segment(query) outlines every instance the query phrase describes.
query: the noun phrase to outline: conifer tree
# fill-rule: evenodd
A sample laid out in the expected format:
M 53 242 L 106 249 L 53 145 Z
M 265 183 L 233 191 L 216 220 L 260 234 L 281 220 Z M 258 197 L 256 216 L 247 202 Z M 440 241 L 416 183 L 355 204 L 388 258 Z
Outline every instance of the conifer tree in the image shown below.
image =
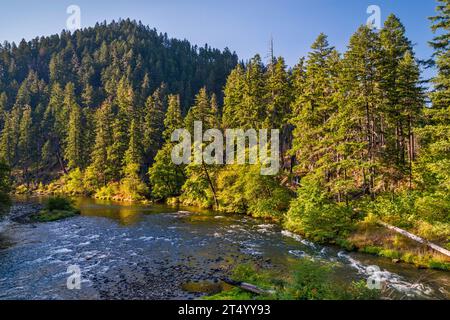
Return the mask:
M 293 93 L 291 83 L 291 78 L 286 65 L 284 59 L 280 57 L 272 62 L 267 69 L 266 82 L 266 96 L 265 100 L 267 104 L 266 117 L 264 123 L 264 127 L 270 129 L 276 129 L 280 130 L 281 151 L 283 154 L 291 147 L 292 141 L 292 127 L 289 123 L 289 119 L 292 117 L 291 106 Z
M 363 26 L 351 37 L 348 49 L 344 56 L 341 77 L 341 89 L 339 114 L 334 125 L 338 133 L 341 164 L 342 193 L 347 197 L 349 193 L 360 192 L 374 196 L 375 180 L 379 161 L 376 156 L 378 153 L 376 148 L 382 146 L 376 139 L 383 139 L 383 130 L 380 117 L 381 93 L 379 89 L 380 73 L 379 69 L 381 48 L 378 35 L 367 26 Z
M 244 94 L 242 103 L 242 107 L 240 110 L 238 118 L 240 119 L 237 127 L 244 129 L 248 129 L 251 128 L 256 129 L 264 127 L 264 121 L 267 116 L 267 111 L 265 107 L 266 103 L 266 90 L 264 68 L 259 55 L 252 58 L 247 66 L 243 90 Z
M 3 128 L 0 140 L 0 157 L 1 161 L 7 165 L 11 165 L 13 164 L 14 156 L 14 148 L 12 144 L 12 139 L 13 141 L 12 134 L 13 134 L 12 129 L 12 121 L 9 113 L 5 113 L 4 127 Z
M 0 95 L 0 132 L 3 128 L 5 119 L 5 113 L 7 110 L 7 106 L 8 100 L 7 96 L 5 92 L 2 92 Z
M 267 115 L 265 104 L 267 96 L 267 91 L 265 75 L 265 68 L 259 55 L 255 55 L 244 68 L 240 64 L 231 72 L 224 90 L 225 95 L 224 99 L 223 118 L 223 124 L 225 128 L 257 129 L 265 126 L 265 122 Z
M 71 105 L 70 115 L 69 113 L 68 131 L 66 140 L 65 153 L 65 158 L 68 164 L 69 169 L 84 169 L 83 145 L 83 141 L 82 114 L 82 110 L 78 104 L 75 103 Z
M 20 121 L 22 113 L 22 109 L 16 105 L 9 113 L 5 114 L 5 126 L 2 132 L 1 142 L 0 149 L 0 154 L 4 161 L 8 166 L 13 167 L 18 164 L 18 148 L 20 132 Z
M 144 157 L 145 155 L 146 170 L 152 162 L 157 152 L 161 147 L 163 143 L 164 119 L 166 108 L 166 100 L 165 95 L 166 87 L 163 83 L 146 101 L 144 113 L 143 142 L 143 146 L 145 149 Z
M 437 34 L 430 44 L 435 51 L 434 57 L 438 71 L 438 75 L 433 79 L 434 89 L 435 89 L 431 95 L 434 109 L 444 109 L 450 107 L 450 31 L 449 33 L 450 25 L 450 0 L 438 0 L 437 15 L 429 19 L 432 21 L 432 31 Z
M 290 115 L 291 93 L 292 92 L 290 79 L 284 59 L 280 57 L 270 65 L 268 69 L 266 94 L 267 108 L 267 115 L 265 127 L 273 129 L 283 129 L 288 121 L 287 120 Z
M 202 122 L 203 128 L 204 131 L 215 127 L 217 116 L 217 110 L 214 109 L 211 104 L 210 98 L 205 87 L 203 87 L 195 97 L 195 104 L 191 108 L 185 120 L 186 125 L 187 129 L 193 132 L 194 124 L 195 120 L 196 121 Z
M 178 95 L 170 95 L 168 98 L 168 106 L 164 121 L 165 129 L 163 135 L 165 142 L 164 146 L 158 151 L 153 164 L 148 173 L 153 197 L 160 199 L 167 199 L 167 198 L 181 195 L 181 191 L 186 179 L 185 170 L 185 165 L 175 165 L 172 160 L 172 152 L 174 144 L 171 141 L 171 136 L 174 131 L 183 127 L 183 120 L 180 108 L 180 99 Z
M 218 207 L 217 188 L 214 175 L 219 166 L 206 164 L 202 157 L 201 164 L 199 164 L 193 161 L 188 166 L 186 170 L 189 177 L 183 187 L 183 191 L 188 194 L 190 194 L 199 201 L 207 201 L 207 188 L 211 191 L 214 203 L 213 206 Z M 202 88 L 196 96 L 195 103 L 191 108 L 185 120 L 186 126 L 192 135 L 194 132 L 194 122 L 201 122 L 202 126 L 203 132 L 210 129 L 220 129 L 218 126 L 218 111 L 216 106 L 207 93 L 206 88 Z M 192 146 L 194 156 L 198 149 L 203 150 L 203 144 L 199 147 L 196 143 Z
M 170 142 L 171 136 L 174 131 L 183 127 L 183 120 L 181 112 L 180 103 L 180 95 L 169 95 L 168 100 L 168 106 L 164 121 L 164 127 L 163 138 L 166 142 Z
M 142 140 L 140 128 L 140 124 L 138 122 L 138 118 L 131 120 L 129 136 L 129 145 L 124 156 L 123 179 L 121 182 L 124 190 L 128 197 L 133 200 L 138 200 L 147 192 L 147 188 L 140 178 L 141 164 L 143 160 L 142 151 L 142 146 L 141 144 Z
M 241 119 L 241 114 L 243 106 L 244 91 L 245 77 L 245 71 L 241 64 L 238 64 L 236 68 L 232 71 L 228 77 L 224 91 L 225 96 L 224 96 L 223 119 L 222 121 L 225 128 L 236 128 L 240 126 L 242 118 Z
M 416 159 L 418 152 L 416 134 L 415 130 L 419 123 L 423 123 L 424 98 L 423 89 L 420 84 L 420 69 L 411 52 L 407 51 L 404 56 L 400 61 L 398 68 L 397 93 L 399 97 L 398 102 L 400 106 L 401 117 L 405 127 L 404 140 L 403 144 L 406 146 L 405 151 L 407 154 L 404 156 L 407 160 L 407 169 L 409 184 L 409 188 L 412 189 L 413 177 L 413 163 Z
M 93 87 L 89 84 L 85 86 L 81 95 L 83 107 L 86 108 L 93 108 L 94 100 L 94 91 Z
M 143 159 L 142 148 L 142 144 L 141 146 L 142 140 L 140 126 L 137 118 L 132 120 L 129 131 L 129 141 L 128 148 L 125 153 L 124 158 L 124 167 L 131 164 L 135 164 L 140 165 Z
M 383 28 L 380 33 L 381 55 L 380 66 L 380 85 L 383 95 L 382 100 L 383 116 L 382 120 L 383 132 L 383 141 L 381 142 L 386 149 L 384 161 L 390 167 L 396 167 L 396 174 L 390 179 L 401 180 L 406 172 L 407 164 L 407 137 L 408 119 L 403 116 L 402 110 L 404 107 L 400 104 L 399 97 L 399 90 L 398 86 L 402 84 L 398 81 L 400 70 L 400 63 L 408 51 L 412 55 L 412 46 L 410 42 L 406 37 L 404 27 L 398 18 L 394 15 L 390 15 L 385 22 Z
M 218 102 L 217 97 L 215 93 L 212 93 L 211 95 L 210 102 L 211 110 L 213 117 L 211 121 L 212 121 L 212 128 L 219 129 L 221 128 L 221 120 Z
M 117 106 L 117 110 L 114 121 L 112 125 L 113 142 L 111 147 L 109 156 L 112 167 L 112 174 L 115 179 L 120 180 L 122 171 L 122 167 L 125 153 L 128 148 L 129 140 L 129 129 L 130 121 L 136 117 L 134 105 L 134 97 L 133 90 L 125 77 L 122 77 L 117 89 L 117 95 L 115 101 L 115 105 Z
M 297 173 L 301 176 L 311 172 L 319 173 L 319 180 L 323 179 L 326 173 L 318 169 L 324 164 L 321 160 L 325 155 L 326 148 L 320 142 L 324 142 L 330 129 L 327 127 L 330 119 L 337 110 L 336 100 L 334 96 L 337 90 L 334 86 L 333 68 L 337 68 L 339 61 L 339 56 L 329 44 L 326 35 L 320 34 L 312 46 L 305 67 L 302 60 L 296 68 L 294 86 L 299 90 L 294 92 L 294 100 L 292 104 L 292 110 L 294 110 L 293 118 L 290 122 L 294 125 L 293 138 L 293 152 L 296 156 L 297 167 L 296 168 Z
M 171 155 L 173 147 L 172 143 L 166 143 L 158 153 L 152 166 L 149 170 L 150 185 L 151 185 L 153 198 L 162 199 L 166 199 L 172 197 L 180 196 L 182 192 L 182 187 L 186 181 L 185 166 L 183 165 L 176 165 L 172 162 Z
M 3 162 L 0 162 L 0 206 L 2 206 L 9 205 L 11 201 L 9 194 L 12 188 L 11 187 L 11 170 L 9 166 Z
M 20 121 L 19 136 L 18 146 L 19 158 L 21 162 L 23 169 L 23 175 L 28 183 L 28 169 L 33 163 L 35 150 L 32 148 L 33 136 L 33 124 L 31 107 L 26 105 L 23 111 L 22 116 Z
M 450 168 L 450 75 L 450 0 L 438 0 L 437 15 L 431 18 L 432 25 L 432 29 L 436 34 L 435 38 L 429 43 L 435 51 L 434 58 L 436 63 L 438 74 L 433 80 L 434 86 L 430 95 L 432 106 L 424 110 L 425 116 L 425 125 L 418 130 L 418 134 L 420 143 L 420 157 L 419 157 L 416 170 L 418 179 L 422 188 L 427 189 L 433 195 L 431 199 L 432 203 L 448 203 L 443 212 L 447 212 L 450 205 Z
M 57 117 L 56 122 L 59 127 L 61 131 L 59 133 L 62 139 L 63 140 L 67 140 L 68 130 L 67 122 L 70 117 L 70 115 L 73 110 L 75 105 L 79 106 L 77 102 L 74 83 L 70 82 L 64 88 L 62 107 L 57 105 L 53 106 L 58 110 L 56 111 Z M 55 103 L 59 103 L 59 97 L 55 95 Z M 58 94 L 56 86 L 55 90 L 56 90 L 55 94 Z
M 111 103 L 109 101 L 105 101 L 102 105 L 96 112 L 95 143 L 91 155 L 91 163 L 87 170 L 86 175 L 90 180 L 88 184 L 90 189 L 93 191 L 101 186 L 105 186 L 112 178 L 112 165 L 109 156 L 109 151 L 112 145 L 112 127 L 113 115 Z
M 148 73 L 145 74 L 140 87 L 140 103 L 141 105 L 145 104 L 146 100 L 150 95 L 151 94 L 150 87 L 151 89 L 150 77 Z
M 60 167 L 61 171 L 65 172 L 66 170 L 63 158 L 63 146 L 65 141 L 67 126 L 67 120 L 69 116 L 64 103 L 64 92 L 59 84 L 57 83 L 52 86 L 48 105 L 45 110 L 41 124 L 41 129 L 44 135 L 43 139 L 44 139 L 45 152 L 41 156 L 43 161 L 49 164 L 53 164 L 54 161 L 57 161 Z

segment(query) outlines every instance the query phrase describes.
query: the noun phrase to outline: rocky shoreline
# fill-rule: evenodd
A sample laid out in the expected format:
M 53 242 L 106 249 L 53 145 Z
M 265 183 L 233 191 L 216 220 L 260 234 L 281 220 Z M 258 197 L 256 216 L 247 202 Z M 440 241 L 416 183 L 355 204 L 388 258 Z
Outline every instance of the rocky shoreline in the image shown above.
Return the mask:
M 94 274 L 89 280 L 94 290 L 93 299 L 110 300 L 121 300 L 125 299 L 142 300 L 165 300 L 169 299 L 182 300 L 191 300 L 200 299 L 204 296 L 221 292 L 226 285 L 220 281 L 221 278 L 230 276 L 230 270 L 222 265 L 224 261 L 223 257 L 205 259 L 183 254 L 176 261 L 166 258 L 159 258 L 153 257 L 148 261 L 135 262 L 131 261 L 125 265 L 111 266 L 111 272 Z M 28 224 L 34 228 L 32 217 L 44 207 L 35 203 L 20 202 L 12 205 L 8 214 L 8 222 L 19 224 Z M 258 265 L 267 267 L 270 263 L 261 258 L 256 260 L 248 257 L 241 262 L 252 262 Z M 95 255 L 84 259 L 88 260 L 95 259 Z M 183 215 L 188 214 L 183 211 Z
M 39 204 L 33 203 L 20 202 L 16 202 L 11 206 L 9 210 L 4 216 L 7 220 L 17 223 L 32 223 L 31 217 L 38 212 L 42 210 L 43 206 Z

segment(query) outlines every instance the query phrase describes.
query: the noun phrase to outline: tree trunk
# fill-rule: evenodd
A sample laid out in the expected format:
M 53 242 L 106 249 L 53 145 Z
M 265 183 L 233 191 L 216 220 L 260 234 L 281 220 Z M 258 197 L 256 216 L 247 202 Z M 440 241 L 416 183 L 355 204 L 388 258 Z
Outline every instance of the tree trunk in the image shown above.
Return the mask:
M 427 240 L 417 236 L 397 227 L 393 226 L 379 220 L 379 224 L 402 235 L 419 243 L 423 244 L 440 253 L 447 256 L 448 257 L 450 257 L 450 251 L 443 248 L 435 244 L 430 242 Z
M 247 283 L 243 282 L 239 282 L 226 278 L 221 278 L 220 280 L 229 285 L 237 287 L 245 291 L 260 295 L 274 294 L 274 291 L 262 289 L 254 285 Z
M 218 209 L 219 207 L 219 203 L 217 197 L 216 191 L 213 183 L 211 179 L 206 166 L 203 160 L 202 162 L 202 166 L 206 175 L 206 177 L 210 186 L 211 190 L 212 190 L 215 203 L 215 209 Z

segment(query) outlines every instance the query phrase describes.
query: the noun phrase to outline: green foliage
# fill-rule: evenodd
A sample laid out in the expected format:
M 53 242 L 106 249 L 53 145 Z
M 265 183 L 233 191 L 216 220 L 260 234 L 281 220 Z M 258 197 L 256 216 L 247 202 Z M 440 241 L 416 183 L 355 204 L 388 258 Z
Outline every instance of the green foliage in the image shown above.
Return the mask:
M 109 102 L 105 102 L 96 112 L 95 141 L 91 156 L 91 163 L 86 172 L 86 182 L 91 189 L 94 190 L 107 184 L 112 177 L 111 155 L 112 139 L 112 119 L 113 115 L 111 105 Z
M 6 201 L 10 185 L 8 164 L 14 172 L 15 184 L 26 193 L 47 176 L 63 176 L 47 187 L 48 192 L 63 192 L 71 194 L 94 194 L 99 198 L 122 200 L 140 200 L 150 196 L 162 201 L 177 196 L 182 203 L 284 221 L 289 229 L 303 234 L 315 240 L 336 242 L 347 248 L 354 247 L 348 236 L 360 218 L 373 224 L 379 219 L 413 231 L 427 238 L 445 242 L 449 235 L 450 207 L 450 169 L 449 0 L 439 0 L 436 17 L 431 18 L 435 37 L 432 42 L 438 74 L 433 81 L 430 106 L 425 104 L 419 64 L 401 21 L 394 15 L 388 16 L 380 33 L 362 25 L 350 39 L 347 50 L 341 54 L 330 45 L 326 35 L 320 34 L 312 45 L 310 53 L 290 71 L 283 58 L 272 57 L 266 65 L 258 54 L 247 62 L 238 64 L 237 56 L 229 51 L 194 47 L 186 41 L 175 40 L 130 20 L 100 24 L 73 34 L 64 32 L 59 37 L 44 37 L 15 46 L 6 42 L 0 48 L 0 159 L 6 163 L 0 165 L 0 202 Z M 171 160 L 172 143 L 170 137 L 174 130 L 185 127 L 192 132 L 194 121 L 202 121 L 204 129 L 280 129 L 282 172 L 277 176 L 261 176 L 259 165 L 225 166 L 204 163 L 176 166 Z M 298 189 L 295 201 L 290 190 Z
M 157 152 L 161 147 L 164 141 L 163 138 L 164 124 L 166 105 L 166 99 L 165 95 L 166 87 L 163 83 L 147 100 L 145 104 L 143 122 L 144 122 L 142 140 L 144 152 L 144 157 L 150 161 L 153 160 Z
M 243 88 L 243 97 L 240 106 L 240 110 L 238 110 L 238 123 L 234 124 L 234 128 L 240 128 L 244 129 L 255 128 L 261 128 L 267 115 L 265 108 L 265 100 L 267 89 L 265 82 L 264 68 L 260 55 L 255 55 L 250 61 L 246 67 L 245 80 Z
M 38 213 L 31 216 L 31 221 L 42 222 L 50 222 L 68 218 L 78 215 L 81 212 L 75 208 L 72 201 L 66 198 L 62 197 L 51 197 L 46 201 L 44 205 L 44 209 Z
M 190 164 L 186 166 L 186 175 L 187 177 L 182 189 L 183 193 L 183 202 L 190 205 L 196 205 L 202 207 L 210 207 L 219 208 L 217 193 L 217 182 L 215 178 L 216 173 L 220 170 L 220 165 L 207 164 L 202 158 L 201 163 L 197 163 L 194 158 L 198 144 L 192 145 L 192 152 L 193 156 Z M 194 124 L 197 120 L 202 122 L 203 134 L 207 129 L 220 129 L 218 110 L 215 97 L 208 94 L 206 88 L 202 88 L 195 98 L 195 103 L 191 108 L 185 119 L 186 128 L 193 134 L 194 132 Z
M 74 209 L 72 201 L 66 198 L 62 197 L 51 197 L 44 203 L 44 208 L 49 211 L 61 210 L 62 211 L 70 211 Z
M 436 35 L 434 39 L 429 43 L 435 51 L 435 58 L 438 71 L 438 75 L 433 80 L 435 90 L 431 95 L 433 103 L 433 108 L 438 109 L 448 109 L 450 105 L 450 85 L 449 81 L 450 63 L 450 42 L 449 38 L 450 22 L 450 4 L 449 0 L 438 0 L 438 5 L 436 9 L 437 15 L 430 18 L 432 25 L 432 30 Z
M 383 249 L 378 252 L 378 256 L 379 254 L 380 256 L 392 259 L 400 259 L 401 257 L 401 253 L 395 250 L 389 249 Z
M 359 249 L 359 251 L 365 253 L 383 257 L 395 260 L 412 264 L 418 267 L 435 269 L 438 270 L 450 270 L 450 263 L 444 260 L 435 258 L 431 255 L 426 255 L 418 254 L 415 252 L 395 250 L 396 249 L 384 249 L 383 247 L 373 246 L 366 246 Z
M 171 140 L 171 136 L 174 131 L 182 128 L 183 124 L 183 120 L 181 112 L 180 101 L 180 95 L 170 95 L 168 98 L 168 108 L 164 120 L 164 125 L 165 129 L 163 133 L 163 137 L 166 142 Z
M 291 202 L 290 208 L 287 214 L 285 224 L 288 229 L 305 235 L 310 238 L 320 242 L 332 241 L 341 237 L 345 237 L 352 230 L 354 223 L 354 218 L 355 214 L 352 208 L 341 204 L 337 204 L 330 200 L 327 194 L 316 183 L 305 180 L 302 181 L 302 185 L 297 192 L 298 194 L 297 198 Z
M 149 169 L 148 174 L 150 181 L 152 196 L 158 199 L 167 199 L 176 196 L 180 196 L 182 192 L 182 186 L 184 185 L 186 178 L 184 165 L 175 165 L 172 160 L 172 150 L 174 145 L 171 141 L 171 136 L 174 131 L 183 127 L 183 120 L 180 107 L 180 96 L 170 95 L 168 99 L 168 108 L 164 120 L 165 129 L 163 135 L 165 142 L 162 148 L 157 153 L 153 164 Z
M 134 172 L 139 173 L 140 171 L 140 165 L 143 160 L 142 148 L 141 144 L 142 140 L 139 127 L 140 127 L 138 121 L 132 119 L 129 131 L 129 137 L 128 148 L 125 152 L 123 161 L 124 165 L 123 172 L 125 175 L 130 174 L 134 174 Z M 134 170 L 129 169 L 133 167 Z
M 82 111 L 80 107 L 76 102 L 74 83 L 68 83 L 65 90 L 64 107 L 69 112 L 69 120 L 67 132 L 67 137 L 65 143 L 65 158 L 70 169 L 83 168 L 84 166 L 84 151 L 83 153 L 84 146 L 82 133 L 83 129 Z
M 124 169 L 124 177 L 121 181 L 120 188 L 123 200 L 134 201 L 143 200 L 148 193 L 148 189 L 145 183 L 140 179 L 139 174 L 139 163 L 129 163 Z
M 428 266 L 429 268 L 437 270 L 450 271 L 450 263 L 446 262 L 431 260 L 428 264 Z
M 450 235 L 450 227 L 448 221 L 450 221 L 450 202 L 448 197 L 439 197 L 420 192 L 405 192 L 394 195 L 390 195 L 380 196 L 374 201 L 367 203 L 364 209 L 366 213 L 398 227 L 412 230 L 418 235 L 430 240 L 437 239 L 444 239 Z
M 205 298 L 211 300 L 259 300 L 268 299 L 291 300 L 374 300 L 380 298 L 380 292 L 376 290 L 371 290 L 367 288 L 366 281 L 354 282 L 350 284 L 345 284 L 337 282 L 333 277 L 336 266 L 322 262 L 314 261 L 303 259 L 298 263 L 292 276 L 281 276 L 257 268 L 253 265 L 239 265 L 234 269 L 232 277 L 234 281 L 240 281 L 252 284 L 264 289 L 273 291 L 273 294 L 259 296 L 244 292 L 237 288 Z
M 30 106 L 25 106 L 23 110 L 22 116 L 20 121 L 19 130 L 20 134 L 18 142 L 18 148 L 19 156 L 21 160 L 22 166 L 26 167 L 31 165 L 32 161 L 36 160 L 34 156 L 35 154 L 33 146 L 33 140 L 32 138 L 33 134 L 32 111 Z
M 180 198 L 185 205 L 196 206 L 203 208 L 210 208 L 217 207 L 215 200 L 217 189 L 216 182 L 212 170 L 217 170 L 217 166 L 207 166 L 206 164 L 198 165 L 191 162 L 186 168 L 186 179 L 182 187 L 182 195 Z
M 74 170 L 73 170 L 65 177 L 64 178 L 65 182 L 64 183 L 64 193 L 72 195 L 80 195 L 85 194 L 87 193 L 85 188 L 84 179 L 84 175 L 82 171 L 78 168 Z
M 287 123 L 282 123 L 287 115 L 289 110 L 289 101 L 290 97 L 288 75 L 283 59 L 280 59 L 267 71 L 264 66 L 259 55 L 255 55 L 246 66 L 239 65 L 233 70 L 229 76 L 224 90 L 225 94 L 222 121 L 225 128 L 257 129 L 273 125 L 273 128 L 280 128 Z
M 105 200 L 111 200 L 117 195 L 119 191 L 119 186 L 116 184 L 118 183 L 111 183 L 107 185 L 102 187 L 98 190 L 97 190 L 95 194 L 95 198 Z
M 344 238 L 336 238 L 335 241 L 336 244 L 341 247 L 348 251 L 354 251 L 356 248 L 355 244 L 348 240 Z
M 224 89 L 225 96 L 224 99 L 223 116 L 222 121 L 225 128 L 230 128 L 239 127 L 241 123 L 242 117 L 242 109 L 241 105 L 243 100 L 244 92 L 244 83 L 245 71 L 242 65 L 238 64 L 236 68 L 232 70 L 226 82 L 226 85 Z
M 388 195 L 384 197 L 379 197 L 374 201 L 368 203 L 368 207 L 365 209 L 368 214 L 372 214 L 382 219 L 383 221 L 405 228 L 411 227 L 415 217 L 415 208 L 414 206 L 415 198 L 414 194 L 407 192 L 402 196 Z
M 439 222 L 448 223 L 450 220 L 450 194 L 437 193 L 427 194 L 429 193 L 424 193 L 419 195 L 416 199 L 414 204 L 418 217 L 424 220 L 432 223 L 435 222 Z
M 441 222 L 437 221 L 429 222 L 418 220 L 415 225 L 415 229 L 418 236 L 422 237 L 431 241 L 435 241 L 444 242 L 448 241 L 450 238 L 450 226 L 448 222 Z
M 20 184 L 37 181 L 43 174 L 58 172 L 63 174 L 78 168 L 83 171 L 87 168 L 98 173 L 97 181 L 91 180 L 92 187 L 99 187 L 121 179 L 125 153 L 129 146 L 131 120 L 135 120 L 136 131 L 143 137 L 135 140 L 142 144 L 139 148 L 143 157 L 140 178 L 146 181 L 145 174 L 162 145 L 163 119 L 168 93 L 178 93 L 178 109 L 186 112 L 194 100 L 194 95 L 204 86 L 217 97 L 218 105 L 224 100 L 222 90 L 227 76 L 237 63 L 237 55 L 227 50 L 221 51 L 207 46 L 199 48 L 184 40 L 171 39 L 137 22 L 128 19 L 108 24 L 102 23 L 77 33 L 64 33 L 58 36 L 36 38 L 32 41 L 21 41 L 19 51 L 16 45 L 6 42 L 0 46 L 0 63 L 3 71 L 0 77 L 0 158 L 13 168 L 24 174 L 17 175 Z
M 254 295 L 248 292 L 245 292 L 237 288 L 233 288 L 230 290 L 223 291 L 215 295 L 211 296 L 206 296 L 201 299 L 206 300 L 211 300 L 228 301 L 226 300 L 235 301 L 240 301 L 255 300 L 255 299 Z
M 266 94 L 267 114 L 265 121 L 264 127 L 275 129 L 285 129 L 288 123 L 291 110 L 290 108 L 292 95 L 292 90 L 291 86 L 290 75 L 287 69 L 284 59 L 280 57 L 268 65 L 266 84 L 267 90 Z
M 330 299 L 334 294 L 331 282 L 328 282 L 331 271 L 331 267 L 327 265 L 323 265 L 307 260 L 303 260 L 299 265 L 293 276 L 293 283 L 286 289 L 285 298 L 290 298 L 294 300 L 319 300 Z
M 158 153 L 155 159 L 155 162 L 149 170 L 150 183 L 152 187 L 152 195 L 158 199 L 166 199 L 175 196 L 181 195 L 181 190 L 185 180 L 184 167 L 175 165 L 171 160 L 172 144 L 168 143 Z
M 355 282 L 349 285 L 342 284 L 333 280 L 333 265 L 307 260 L 302 260 L 298 265 L 291 282 L 286 287 L 281 295 L 281 299 L 304 300 L 374 300 L 380 298 L 380 292 L 376 290 L 369 290 L 365 281 Z
M 379 255 L 380 253 L 383 249 L 379 247 L 373 246 L 365 246 L 367 247 L 360 248 L 359 251 L 362 252 L 374 255 Z
M 122 76 L 117 88 L 117 95 L 114 101 L 114 105 L 116 109 L 115 115 L 116 115 L 112 123 L 112 137 L 111 145 L 108 151 L 108 155 L 110 162 L 109 164 L 112 176 L 116 180 L 120 180 L 122 177 L 122 166 L 125 161 L 125 154 L 129 147 L 129 141 L 130 137 L 129 134 L 130 122 L 134 115 L 134 107 L 133 103 L 134 95 L 132 87 L 126 78 Z
M 205 131 L 209 129 L 219 129 L 218 115 L 218 111 L 217 107 L 214 102 L 213 97 L 209 95 L 205 87 L 204 86 L 195 97 L 195 104 L 191 107 L 189 112 L 185 120 L 186 127 L 192 134 L 194 127 L 194 121 L 201 121 L 203 125 L 203 130 Z
M 256 266 L 252 264 L 242 264 L 234 268 L 232 274 L 232 278 L 234 281 L 243 282 L 254 284 L 263 289 L 269 289 L 273 284 L 270 279 L 271 275 L 270 272 L 266 271 L 256 268 Z
M 295 155 L 296 165 L 294 169 L 296 174 L 303 177 L 307 175 L 322 176 L 328 175 L 328 180 L 333 174 L 332 161 L 337 161 L 333 144 L 336 138 L 336 128 L 332 128 L 333 118 L 337 111 L 338 76 L 337 72 L 341 64 L 340 57 L 336 50 L 329 45 L 326 35 L 320 34 L 312 46 L 307 60 L 300 60 L 293 73 L 295 90 L 292 105 L 293 114 L 290 121 L 294 127 L 291 154 Z M 334 180 L 329 181 L 329 185 L 333 184 Z
M 0 160 L 0 207 L 5 206 L 10 204 L 10 199 L 9 194 L 11 190 L 10 167 Z
M 220 171 L 217 178 L 218 197 L 221 211 L 247 213 L 253 216 L 258 217 L 282 220 L 283 215 L 287 210 L 292 197 L 290 192 L 286 189 L 279 185 L 278 177 L 268 176 L 264 176 L 260 174 L 261 167 L 258 165 L 234 165 Z
M 46 210 L 42 210 L 38 214 L 34 215 L 31 217 L 32 221 L 44 223 L 45 222 L 51 222 L 65 219 L 73 217 L 77 215 L 78 213 L 72 210 L 56 210 L 50 211 Z

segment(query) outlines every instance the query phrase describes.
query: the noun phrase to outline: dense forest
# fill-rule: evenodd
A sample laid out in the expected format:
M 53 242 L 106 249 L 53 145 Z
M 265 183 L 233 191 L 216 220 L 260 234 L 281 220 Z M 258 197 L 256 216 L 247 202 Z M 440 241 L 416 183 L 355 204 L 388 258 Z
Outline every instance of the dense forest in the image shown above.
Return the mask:
M 23 41 L 17 46 L 6 42 L 0 46 L 0 105 L 2 137 L 1 157 L 13 168 L 20 169 L 25 183 L 38 180 L 46 181 L 44 174 L 58 169 L 65 173 L 76 168 L 86 169 L 95 143 L 95 128 L 99 115 L 95 112 L 109 103 L 111 116 L 121 118 L 115 125 L 114 136 L 117 161 L 117 165 L 121 166 L 123 145 L 128 145 L 129 120 L 137 116 L 160 125 L 150 112 L 158 112 L 158 108 L 163 108 L 167 94 L 175 92 L 179 95 L 183 113 L 190 106 L 195 94 L 204 86 L 217 95 L 218 102 L 223 99 L 222 88 L 229 73 L 237 63 L 237 56 L 226 49 L 222 52 L 208 47 L 197 48 L 186 41 L 172 39 L 138 23 L 127 20 L 108 24 L 104 23 L 72 34 L 67 32 L 49 37 L 36 38 L 29 42 Z M 150 139 L 153 123 L 142 122 L 135 125 L 149 128 L 146 137 Z M 151 150 L 157 149 L 156 140 L 146 144 Z M 146 156 L 151 162 L 151 154 Z
M 278 220 L 291 230 L 318 241 L 327 241 L 397 256 L 371 243 L 360 244 L 350 236 L 363 225 L 380 220 L 405 228 L 449 247 L 450 224 L 450 0 L 441 0 L 437 9 L 439 15 L 430 19 L 436 36 L 429 44 L 435 49 L 434 62 L 438 74 L 432 81 L 432 91 L 426 92 L 421 74 L 422 63 L 415 57 L 413 45 L 398 17 L 390 14 L 380 32 L 363 25 L 351 36 L 346 52 L 340 53 L 329 43 L 326 35 L 320 34 L 311 47 L 310 53 L 291 69 L 287 67 L 283 58 L 272 57 L 265 63 L 258 54 L 247 62 L 239 63 L 236 54 L 204 47 L 198 48 L 185 41 L 175 40 L 130 20 L 97 25 L 89 29 L 22 42 L 18 45 L 6 43 L 0 47 L 0 157 L 12 170 L 17 192 L 36 192 L 84 194 L 106 199 L 168 201 Z M 195 120 L 202 120 L 204 128 L 281 129 L 282 170 L 278 176 L 261 176 L 259 165 L 174 165 L 171 160 L 171 133 L 178 128 L 192 129 Z M 397 257 L 417 263 L 419 257 Z M 440 260 L 432 262 L 442 267 Z

